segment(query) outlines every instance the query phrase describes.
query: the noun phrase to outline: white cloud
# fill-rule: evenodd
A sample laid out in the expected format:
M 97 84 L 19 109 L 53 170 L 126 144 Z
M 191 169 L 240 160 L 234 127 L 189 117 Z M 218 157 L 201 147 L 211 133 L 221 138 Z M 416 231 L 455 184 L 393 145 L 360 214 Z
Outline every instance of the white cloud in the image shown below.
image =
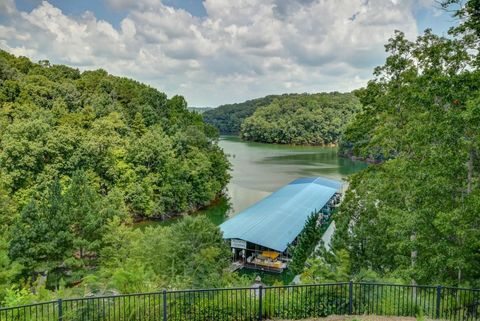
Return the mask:
M 45 0 L 30 12 L 19 12 L 12 0 L 0 0 L 0 8 L 10 16 L 0 26 L 0 46 L 16 54 L 23 54 L 35 59 L 48 59 L 55 63 L 64 63 L 83 68 L 104 68 L 114 74 L 129 76 L 148 83 L 172 95 L 183 94 L 192 105 L 213 105 L 287 91 L 351 90 L 365 84 L 374 65 L 383 63 L 383 45 L 396 28 L 402 30 L 411 38 L 417 34 L 413 6 L 432 0 L 287 0 L 204 0 L 207 17 L 196 17 L 185 11 L 164 5 L 160 0 L 106 0 L 111 7 L 129 11 L 117 29 L 105 21 L 96 18 L 95 13 L 87 12 L 80 16 L 70 16 Z
M 3 14 L 11 14 L 15 12 L 16 10 L 14 0 L 1 0 L 0 3 L 0 15 Z

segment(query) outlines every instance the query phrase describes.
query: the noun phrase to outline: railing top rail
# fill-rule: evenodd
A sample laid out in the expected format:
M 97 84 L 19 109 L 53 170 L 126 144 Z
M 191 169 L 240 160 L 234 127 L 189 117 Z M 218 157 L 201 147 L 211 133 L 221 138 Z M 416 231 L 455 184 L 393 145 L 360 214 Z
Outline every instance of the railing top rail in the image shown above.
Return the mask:
M 154 292 L 134 293 L 118 294 L 104 295 L 98 296 L 92 295 L 94 296 L 90 296 L 78 298 L 71 298 L 63 299 L 63 302 L 81 301 L 90 300 L 104 299 L 119 298 L 126 297 L 141 296 L 145 296 L 162 295 L 164 291 L 156 291 Z
M 442 286 L 443 289 L 451 290 L 455 290 L 468 291 L 480 292 L 480 288 L 470 288 L 456 287 L 446 286 Z
M 20 309 L 27 308 L 44 305 L 47 305 L 52 304 L 50 305 L 57 304 L 58 302 L 58 300 L 53 300 L 55 301 L 45 301 L 27 304 L 23 305 L 8 307 L 4 307 L 0 306 L 0 312 L 15 309 Z
M 409 288 L 426 288 L 435 289 L 439 286 L 427 285 L 410 285 L 389 283 L 375 282 L 353 282 L 353 284 L 362 285 L 381 286 L 391 286 Z
M 271 289 L 282 288 L 286 288 L 305 287 L 311 287 L 330 286 L 347 285 L 351 282 L 339 282 L 335 283 L 326 283 L 312 284 L 308 284 L 288 285 L 270 286 L 266 286 L 262 288 L 268 289 L 273 288 Z
M 255 290 L 258 288 L 248 287 L 235 287 L 231 288 L 220 288 L 198 289 L 175 290 L 166 291 L 168 293 L 180 293 L 201 292 L 207 292 L 224 291 L 247 290 Z M 310 284 L 301 284 L 291 285 L 269 286 L 262 286 L 262 289 L 266 289 L 289 288 L 294 288 L 309 287 L 332 286 L 346 285 L 350 282 L 339 282 L 337 283 L 332 283 Z
M 353 284 L 370 285 L 394 286 L 402 287 L 419 288 L 436 288 L 440 287 L 444 289 L 458 290 L 475 291 L 475 292 L 480 291 L 480 288 L 472 288 L 458 287 L 439 285 L 410 285 L 389 283 L 375 282 L 353 282 Z

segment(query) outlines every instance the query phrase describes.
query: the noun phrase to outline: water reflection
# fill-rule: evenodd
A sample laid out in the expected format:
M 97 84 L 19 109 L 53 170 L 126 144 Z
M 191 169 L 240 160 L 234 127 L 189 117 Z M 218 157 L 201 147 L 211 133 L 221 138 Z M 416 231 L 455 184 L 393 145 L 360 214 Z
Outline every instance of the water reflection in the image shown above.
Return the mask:
M 236 213 L 246 208 L 286 184 L 299 177 L 320 176 L 339 180 L 366 167 L 365 163 L 337 157 L 337 148 L 329 147 L 312 147 L 263 144 L 242 141 L 237 137 L 225 136 L 220 139 L 219 144 L 228 155 L 233 167 L 232 179 L 228 187 L 228 193 L 232 208 L 232 212 Z

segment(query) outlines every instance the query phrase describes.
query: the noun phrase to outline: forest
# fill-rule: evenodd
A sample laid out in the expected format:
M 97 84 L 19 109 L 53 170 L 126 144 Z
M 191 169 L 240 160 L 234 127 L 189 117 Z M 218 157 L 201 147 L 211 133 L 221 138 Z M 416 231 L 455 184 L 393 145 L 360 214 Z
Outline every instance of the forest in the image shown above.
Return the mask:
M 257 108 L 268 105 L 276 98 L 281 96 L 279 95 L 267 95 L 269 96 L 250 100 L 240 103 L 229 104 L 218 106 L 217 108 L 213 108 L 203 113 L 203 118 L 205 122 L 214 126 L 219 130 L 220 134 L 227 135 L 239 135 L 241 129 L 241 125 L 245 119 L 253 114 Z
M 268 143 L 302 145 L 336 145 L 345 126 L 356 112 L 360 110 L 361 105 L 355 94 L 333 92 L 331 93 L 307 94 L 292 94 L 279 96 L 268 105 L 256 109 L 252 116 L 245 119 L 241 125 L 240 137 L 246 140 Z
M 140 291 L 139 283 L 129 278 L 138 278 L 141 269 L 157 287 L 169 277 L 169 284 L 175 284 L 175 275 L 185 275 L 181 282 L 186 286 L 192 286 L 186 279 L 197 274 L 180 268 L 181 262 L 191 262 L 194 258 L 181 258 L 180 252 L 188 256 L 190 252 L 180 247 L 178 238 L 187 235 L 202 240 L 202 230 L 206 231 L 204 237 L 204 250 L 197 248 L 205 257 L 210 257 L 215 266 L 225 266 L 221 253 L 225 250 L 222 238 L 215 226 L 201 218 L 184 221 L 180 231 L 166 228 L 160 233 L 149 231 L 135 231 L 131 226 L 134 220 L 146 218 L 166 219 L 173 216 L 194 211 L 209 204 L 222 194 L 229 179 L 229 163 L 218 145 L 218 130 L 204 123 L 200 114 L 189 112 L 183 96 L 169 97 L 153 88 L 129 79 L 109 75 L 105 70 L 81 71 L 61 65 L 51 65 L 48 61 L 32 62 L 24 57 L 16 57 L 4 51 L 0 52 L 0 301 L 8 301 L 10 296 L 17 298 L 32 284 L 50 289 L 89 283 L 96 277 L 106 281 L 101 284 L 116 283 L 115 289 L 124 291 L 123 284 Z M 145 243 L 149 244 L 152 252 L 160 251 L 174 255 L 175 270 L 166 262 L 161 268 L 160 260 L 149 266 L 137 264 L 134 258 L 130 262 L 128 254 L 135 255 L 135 243 L 140 256 L 148 253 Z M 217 269 L 210 267 L 201 273 L 216 273 Z M 151 269 L 161 269 L 163 277 Z
M 440 37 L 428 29 L 414 41 L 409 40 L 398 30 L 386 45 L 388 56 L 384 65 L 375 69 L 374 77 L 364 89 L 357 91 L 364 108 L 348 125 L 341 140 L 341 153 L 378 160 L 379 164 L 373 165 L 349 178 L 350 187 L 337 217 L 336 250 L 349 253 L 351 273 L 357 274 L 369 269 L 380 275 L 407 280 L 421 284 L 449 284 L 480 287 L 480 175 L 480 1 L 443 1 L 443 7 L 454 11 L 458 24 L 450 29 L 448 37 Z
M 221 134 L 230 135 L 238 135 L 245 140 L 268 143 L 302 145 L 335 145 L 347 124 L 355 113 L 362 108 L 358 98 L 352 93 L 345 93 L 331 92 L 333 93 L 272 95 L 240 103 L 220 106 L 204 113 L 203 117 L 206 122 L 218 128 Z
M 167 99 L 166 95 L 152 88 L 129 79 L 111 76 L 102 70 L 82 72 L 63 66 L 52 66 L 46 61 L 35 64 L 24 58 L 16 58 L 3 51 L 0 56 L 2 85 L 0 95 L 0 101 L 2 105 L 0 137 L 1 141 L 0 168 L 4 193 L 12 199 L 15 206 L 22 206 L 29 202 L 32 195 L 57 179 L 66 186 L 75 171 L 82 170 L 96 192 L 104 197 L 116 194 L 121 194 L 129 215 L 155 217 L 189 211 L 207 204 L 221 192 L 229 179 L 227 171 L 229 165 L 223 153 L 215 143 L 218 138 L 216 130 L 203 122 L 200 115 L 186 111 L 186 100 L 179 96 Z

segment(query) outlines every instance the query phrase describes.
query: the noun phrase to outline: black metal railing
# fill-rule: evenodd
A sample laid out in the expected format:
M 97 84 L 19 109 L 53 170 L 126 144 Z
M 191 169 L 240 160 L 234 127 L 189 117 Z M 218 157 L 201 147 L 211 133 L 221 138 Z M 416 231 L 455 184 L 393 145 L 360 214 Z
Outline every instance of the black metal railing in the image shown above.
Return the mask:
M 369 314 L 389 316 L 402 316 L 411 317 L 422 316 L 427 319 L 458 320 L 480 320 L 480 289 L 471 289 L 435 286 L 403 285 L 370 283 L 343 282 L 327 284 L 277 286 L 267 287 L 165 291 L 160 292 L 68 299 L 38 303 L 14 307 L 0 307 L 0 321 L 95 321 L 99 320 L 112 321 L 205 321 L 220 320 L 237 321 L 279 319 L 298 319 L 336 315 L 365 315 Z

